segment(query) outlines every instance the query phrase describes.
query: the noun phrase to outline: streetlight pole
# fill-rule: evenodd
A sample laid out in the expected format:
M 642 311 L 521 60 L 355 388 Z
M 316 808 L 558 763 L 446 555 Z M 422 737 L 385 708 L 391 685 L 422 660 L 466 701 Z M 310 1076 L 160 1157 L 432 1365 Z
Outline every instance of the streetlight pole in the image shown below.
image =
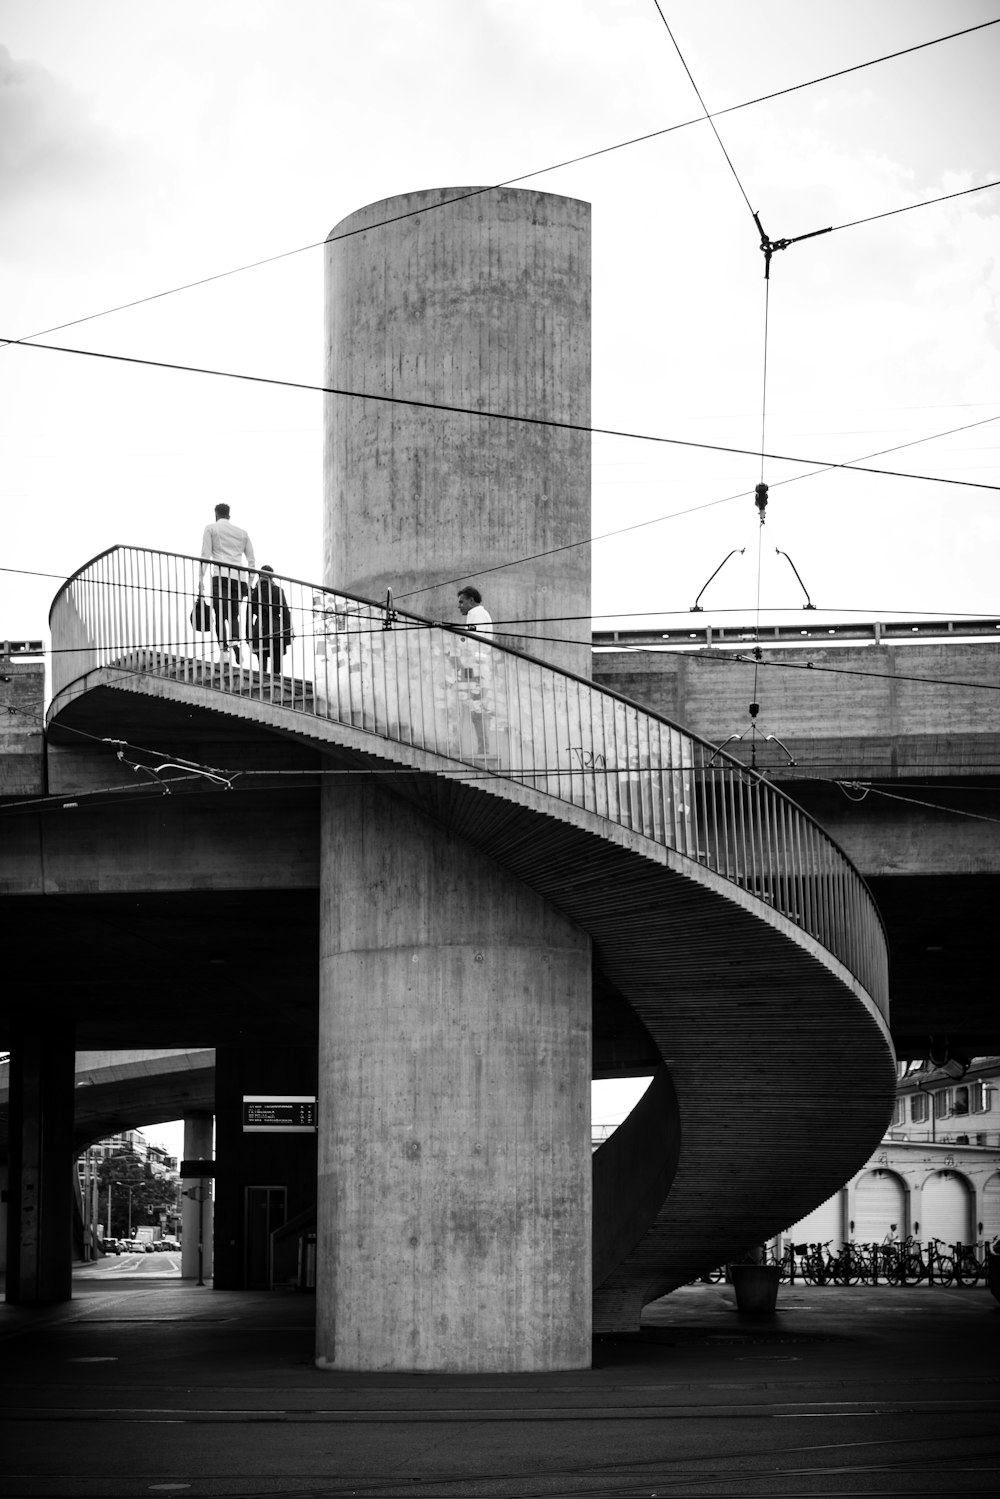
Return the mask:
M 198 1218 L 198 1277 L 197 1286 L 204 1287 L 203 1270 L 204 1228 L 204 1205 L 206 1194 L 206 1179 L 202 1178 L 199 1183 L 198 1194 L 199 1213 Z

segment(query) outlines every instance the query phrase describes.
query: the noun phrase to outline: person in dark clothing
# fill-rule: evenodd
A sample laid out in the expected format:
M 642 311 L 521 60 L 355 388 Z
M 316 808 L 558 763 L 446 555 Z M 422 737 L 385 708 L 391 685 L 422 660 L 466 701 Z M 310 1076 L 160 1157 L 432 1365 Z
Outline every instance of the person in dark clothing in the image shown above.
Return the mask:
M 280 670 L 284 654 L 291 644 L 293 635 L 290 609 L 283 591 L 273 576 L 273 568 L 266 564 L 261 567 L 258 580 L 250 594 L 249 603 L 251 650 L 259 657 L 263 671 Z

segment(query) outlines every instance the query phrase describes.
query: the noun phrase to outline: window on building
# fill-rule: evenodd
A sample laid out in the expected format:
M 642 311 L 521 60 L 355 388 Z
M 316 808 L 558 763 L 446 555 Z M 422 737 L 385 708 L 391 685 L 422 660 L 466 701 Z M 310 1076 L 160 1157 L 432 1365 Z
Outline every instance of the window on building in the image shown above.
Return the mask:
M 969 1107 L 971 1112 L 979 1113 L 988 1111 L 991 1105 L 991 1090 L 986 1083 L 980 1081 L 969 1085 Z
M 927 1094 L 922 1093 L 914 1093 L 910 1099 L 910 1117 L 913 1124 L 927 1121 L 929 1111 Z
M 950 1090 L 941 1090 L 933 1094 L 933 1100 L 934 1118 L 940 1118 L 946 1117 L 949 1111 Z
M 955 1115 L 967 1115 L 970 1110 L 969 1086 L 964 1084 L 956 1087 L 953 1091 L 951 1112 Z
M 905 1101 L 900 1098 L 896 1098 L 893 1117 L 893 1126 L 901 1126 L 905 1121 Z

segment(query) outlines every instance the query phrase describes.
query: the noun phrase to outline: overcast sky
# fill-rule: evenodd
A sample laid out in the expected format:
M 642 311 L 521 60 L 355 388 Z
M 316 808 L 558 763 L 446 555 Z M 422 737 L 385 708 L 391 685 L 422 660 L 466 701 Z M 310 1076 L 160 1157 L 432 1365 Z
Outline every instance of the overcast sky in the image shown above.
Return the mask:
M 318 241 L 354 208 L 408 189 L 500 182 L 702 114 L 654 0 L 176 0 L 162 7 L 123 0 L 0 0 L 0 335 L 19 337 Z M 836 228 L 774 255 L 771 286 L 766 445 L 772 452 L 839 462 L 1000 414 L 998 327 L 1000 189 L 847 229 L 848 222 L 1000 178 L 1000 25 L 717 119 L 737 176 L 772 239 Z M 322 396 L 22 348 L 0 348 L 4 567 L 65 575 L 114 542 L 194 552 L 216 500 L 226 499 L 275 569 L 313 580 L 321 575 Z M 594 534 L 710 505 L 592 546 L 595 616 L 685 611 L 725 553 L 742 546 L 702 602 L 752 616 L 761 540 L 761 607 L 797 611 L 804 598 L 777 546 L 791 555 L 815 603 L 829 610 L 983 612 L 996 610 L 997 491 L 835 472 L 776 488 L 809 466 L 766 461 L 772 499 L 762 536 L 751 497 L 760 459 L 619 439 L 594 439 Z M 697 442 L 760 448 L 764 269 L 750 210 L 709 126 L 703 121 L 577 165 L 538 174 L 527 185 L 593 203 L 594 424 Z M 708 108 L 713 111 L 991 19 L 997 5 L 975 0 L 662 0 L 664 12 Z M 316 249 L 48 335 L 49 343 L 321 384 L 323 251 Z M 890 468 L 999 485 L 996 423 L 874 460 Z M 0 636 L 42 635 L 56 580 L 5 574 Z

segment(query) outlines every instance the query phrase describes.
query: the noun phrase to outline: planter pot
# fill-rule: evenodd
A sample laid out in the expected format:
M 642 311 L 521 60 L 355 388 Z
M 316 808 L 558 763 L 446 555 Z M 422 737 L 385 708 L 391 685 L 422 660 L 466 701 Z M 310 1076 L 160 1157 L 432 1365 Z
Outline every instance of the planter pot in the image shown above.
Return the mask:
M 781 1271 L 778 1265 L 748 1264 L 732 1264 L 728 1270 L 734 1287 L 737 1309 L 740 1313 L 754 1315 L 766 1315 L 775 1313 Z

